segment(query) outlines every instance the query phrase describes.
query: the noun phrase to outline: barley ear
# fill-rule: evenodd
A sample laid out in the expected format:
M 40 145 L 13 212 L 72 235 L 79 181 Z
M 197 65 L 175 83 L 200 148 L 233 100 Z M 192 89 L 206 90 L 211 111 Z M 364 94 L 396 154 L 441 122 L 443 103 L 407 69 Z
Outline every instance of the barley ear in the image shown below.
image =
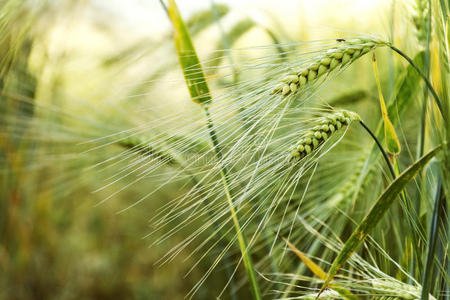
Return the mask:
M 272 94 L 280 94 L 283 96 L 294 94 L 305 87 L 317 81 L 317 79 L 329 74 L 338 67 L 342 68 L 352 63 L 357 59 L 376 48 L 378 46 L 384 45 L 384 43 L 370 39 L 355 39 L 339 43 L 339 46 L 329 50 L 325 53 L 317 56 L 312 63 L 308 66 L 298 71 L 294 74 L 290 74 L 281 79 L 281 85 L 272 90 Z
M 303 134 L 300 138 L 294 149 L 292 149 L 289 160 L 299 161 L 312 153 L 316 152 L 325 141 L 338 131 L 355 121 L 359 121 L 360 119 L 359 115 L 351 111 L 341 110 L 328 114 L 327 116 L 316 118 L 313 122 L 319 124 Z

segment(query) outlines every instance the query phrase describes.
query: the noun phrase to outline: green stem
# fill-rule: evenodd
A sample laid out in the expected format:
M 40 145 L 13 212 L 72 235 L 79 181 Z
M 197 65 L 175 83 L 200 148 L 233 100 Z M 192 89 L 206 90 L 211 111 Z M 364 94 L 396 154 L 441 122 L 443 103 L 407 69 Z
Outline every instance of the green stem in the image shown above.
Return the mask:
M 443 195 L 441 182 L 439 182 L 438 185 L 431 223 L 430 230 L 430 238 L 428 246 L 425 268 L 425 270 L 423 274 L 421 300 L 428 300 L 431 282 L 430 279 L 431 279 L 430 275 L 432 271 L 434 263 L 434 257 L 439 229 L 438 225 L 439 213 L 440 209 L 445 198 Z
M 168 9 L 166 5 L 163 0 L 160 0 L 160 3 L 167 15 L 168 15 Z
M 400 50 L 391 44 L 388 44 L 389 47 L 403 57 L 415 69 L 425 82 L 427 87 L 430 91 L 433 97 L 442 117 L 444 122 L 444 126 L 445 136 L 447 137 L 449 136 L 448 125 L 448 121 L 447 110 L 443 109 L 442 103 L 437 93 L 434 89 L 431 83 L 428 78 L 408 56 Z M 434 257 L 435 246 L 433 246 L 436 236 L 432 235 L 429 242 L 430 246 L 428 250 L 426 265 L 426 269 L 423 275 L 423 288 L 422 292 L 421 299 L 428 299 L 428 295 L 429 283 L 427 275 L 428 269 L 432 267 L 428 265 L 433 263 L 429 261 Z M 435 222 L 437 222 L 434 217 L 437 211 L 433 211 L 433 217 L 432 222 L 430 230 L 434 229 Z M 435 204 L 435 210 L 441 210 L 440 205 L 438 205 L 439 199 L 436 199 Z M 431 230 L 430 235 L 434 233 Z
M 425 136 L 426 123 L 427 109 L 427 96 L 428 94 L 427 87 L 423 87 L 423 98 L 421 114 L 420 126 L 418 136 L 418 145 L 417 150 L 416 159 L 420 158 L 424 154 Z M 426 43 L 425 47 L 426 49 L 424 59 L 424 68 L 426 77 L 429 78 L 430 68 L 430 52 L 431 30 L 431 10 L 432 12 L 431 0 L 429 0 L 427 6 L 428 4 L 428 13 L 427 30 Z M 419 192 L 416 194 L 416 198 L 414 204 L 414 214 L 413 216 L 415 225 L 420 223 L 419 216 L 421 208 L 422 193 L 421 193 L 426 183 L 426 176 L 421 176 L 419 183 Z M 413 252 L 410 259 L 410 272 L 415 278 L 420 277 L 420 271 L 417 277 L 416 274 L 416 263 L 420 266 L 418 270 L 422 270 L 421 266 L 420 255 L 419 255 L 422 251 L 418 252 Z M 417 243 L 414 244 L 418 247 L 422 244 L 420 235 L 419 235 Z M 412 278 L 410 278 L 408 283 L 412 284 Z
M 259 288 L 254 271 L 250 255 L 247 251 L 247 245 L 239 224 L 237 214 L 234 208 L 227 178 L 227 171 L 223 161 L 223 156 L 212 120 L 209 112 L 208 105 L 212 100 L 210 94 L 208 85 L 202 70 L 201 65 L 192 42 L 189 32 L 186 27 L 174 0 L 169 0 L 169 8 L 168 10 L 163 0 L 160 1 L 173 24 L 175 32 L 174 36 L 174 40 L 180 63 L 190 95 L 193 101 L 200 104 L 204 110 L 207 118 L 207 126 L 214 148 L 217 160 L 220 165 L 220 172 L 228 205 L 230 209 L 231 215 L 237 234 L 240 249 L 244 263 L 249 279 L 254 297 L 257 300 L 261 299 Z M 200 73 L 195 75 L 186 71 L 193 66 L 199 67 Z M 191 53 L 187 57 L 186 53 Z
M 400 55 L 415 69 L 425 82 L 433 97 L 444 120 L 445 125 L 448 121 L 447 117 L 446 112 L 442 107 L 442 103 L 437 93 L 434 89 L 431 83 L 428 78 L 413 61 L 412 59 L 408 57 L 405 53 L 391 44 L 387 44 L 392 50 L 396 52 Z
M 220 173 L 224 189 L 231 215 L 237 234 L 238 241 L 243 260 L 249 279 L 251 285 L 254 298 L 258 300 L 262 299 L 260 292 L 258 283 L 255 274 L 251 257 L 248 251 L 247 243 L 241 229 L 238 217 L 233 203 L 231 194 L 229 188 L 228 172 L 226 168 L 223 163 L 223 155 L 211 117 L 208 106 L 204 105 L 203 107 L 206 115 L 208 131 L 213 144 L 217 159 L 221 169 Z
M 387 154 L 379 141 L 375 135 L 367 126 L 361 119 L 360 122 L 360 123 L 362 126 L 369 134 L 372 138 L 374 140 L 383 156 L 383 157 L 387 164 L 390 172 L 394 180 L 396 178 L 396 174 Z
M 189 178 L 194 188 L 201 185 L 201 182 L 197 180 L 196 176 L 191 172 L 188 169 L 187 165 L 182 161 L 176 158 L 171 156 L 170 154 L 166 154 L 140 142 L 134 143 L 131 141 L 123 141 L 118 143 L 118 145 L 125 148 L 149 157 L 155 157 L 159 158 L 163 161 L 170 165 L 175 165 L 179 167 Z M 235 300 L 235 292 L 236 288 L 232 277 L 233 276 L 233 272 L 230 266 L 229 259 L 228 257 L 224 256 L 223 261 L 224 259 L 225 271 L 227 276 L 230 280 L 231 287 L 230 292 L 230 299 Z M 211 218 L 213 226 L 219 235 L 224 235 L 220 227 L 220 224 L 214 220 L 213 216 L 210 210 L 207 210 L 208 216 Z M 202 199 L 206 199 L 208 197 L 202 188 L 198 189 Z M 226 248 L 226 241 L 220 240 L 219 247 Z
M 374 140 L 375 141 L 385 160 L 389 168 L 391 174 L 394 180 L 398 177 L 399 173 L 398 167 L 396 164 L 395 169 L 391 162 L 387 154 L 379 141 L 373 132 L 365 125 L 363 121 L 360 121 L 360 123 Z M 409 213 L 411 211 L 409 203 L 405 191 L 402 191 L 399 196 L 404 206 L 405 211 Z M 413 246 L 417 252 L 419 248 L 418 247 L 417 240 L 413 234 Z M 412 230 L 413 224 L 411 223 L 410 218 L 407 218 L 409 226 Z

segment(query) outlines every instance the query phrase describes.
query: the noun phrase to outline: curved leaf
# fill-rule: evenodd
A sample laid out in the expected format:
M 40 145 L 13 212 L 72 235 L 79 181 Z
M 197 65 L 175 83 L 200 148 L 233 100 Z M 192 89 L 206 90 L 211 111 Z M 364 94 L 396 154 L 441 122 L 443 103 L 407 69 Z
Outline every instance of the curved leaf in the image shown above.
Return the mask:
M 327 278 L 320 291 L 321 292 L 326 288 L 339 270 L 350 257 L 354 251 L 358 248 L 367 236 L 376 226 L 393 203 L 396 198 L 406 186 L 419 172 L 436 154 L 442 146 L 438 146 L 423 156 L 403 172 L 387 187 L 383 193 L 377 200 L 368 213 L 360 223 L 346 242 L 344 246 L 335 259 L 328 273 Z

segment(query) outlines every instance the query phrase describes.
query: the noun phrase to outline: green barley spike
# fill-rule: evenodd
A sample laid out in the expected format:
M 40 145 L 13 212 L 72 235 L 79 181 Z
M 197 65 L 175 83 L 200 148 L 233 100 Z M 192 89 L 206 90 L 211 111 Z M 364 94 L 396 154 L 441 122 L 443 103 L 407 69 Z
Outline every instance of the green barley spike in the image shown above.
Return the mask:
M 300 70 L 294 74 L 290 74 L 281 79 L 281 84 L 272 91 L 272 94 L 280 94 L 284 96 L 294 94 L 306 86 L 314 82 L 319 78 L 329 73 L 338 67 L 343 67 L 354 61 L 365 54 L 373 50 L 378 46 L 382 46 L 386 43 L 370 39 L 353 39 L 351 40 L 341 42 L 338 47 L 329 50 L 325 53 L 320 55 L 308 66 Z
M 350 125 L 354 121 L 359 121 L 360 119 L 359 115 L 350 111 L 343 110 L 331 113 L 324 117 L 318 118 L 314 121 L 320 124 L 303 134 L 296 146 L 291 152 L 290 156 L 290 160 L 298 161 L 314 152 L 332 135 L 343 127 Z

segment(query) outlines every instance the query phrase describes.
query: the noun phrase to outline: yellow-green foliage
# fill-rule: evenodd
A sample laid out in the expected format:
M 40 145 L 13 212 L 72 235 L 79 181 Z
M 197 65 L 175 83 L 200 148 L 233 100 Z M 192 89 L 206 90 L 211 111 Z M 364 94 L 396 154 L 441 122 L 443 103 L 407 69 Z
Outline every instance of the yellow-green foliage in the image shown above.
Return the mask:
M 448 287 L 448 222 L 445 218 L 449 194 L 449 99 L 448 4 L 444 1 L 355 1 L 348 7 L 338 1 L 240 2 L 227 3 L 180 0 L 174 1 L 55 1 L 7 0 L 0 2 L 0 299 L 359 299 L 439 299 Z M 397 175 L 390 168 L 367 129 L 371 130 L 384 149 L 395 156 Z M 378 73 L 374 82 L 370 56 L 376 52 Z M 320 294 L 320 288 L 328 276 L 329 286 Z

